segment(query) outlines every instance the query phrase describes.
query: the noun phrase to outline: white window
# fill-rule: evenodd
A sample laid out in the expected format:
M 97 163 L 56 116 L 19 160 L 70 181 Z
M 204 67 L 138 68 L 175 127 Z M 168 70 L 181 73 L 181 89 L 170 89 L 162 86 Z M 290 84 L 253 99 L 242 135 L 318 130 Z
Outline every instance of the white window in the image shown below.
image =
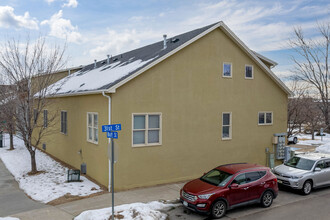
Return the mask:
M 66 134 L 67 134 L 67 112 L 65 111 L 61 111 L 61 133 Z
M 44 128 L 47 128 L 48 124 L 48 112 L 49 111 L 45 110 L 43 112 L 44 121 L 44 125 L 43 123 Z
M 231 78 L 232 76 L 232 64 L 230 63 L 223 63 L 223 77 Z
M 148 113 L 144 114 L 133 114 L 132 117 L 132 123 L 133 129 L 132 140 L 133 146 L 144 146 L 161 145 L 161 125 L 162 121 L 161 120 L 161 114 L 159 113 Z
M 273 123 L 273 113 L 271 112 L 258 112 L 258 124 L 261 125 L 272 125 Z
M 98 141 L 98 114 L 96 113 L 87 113 L 87 139 L 89 142 L 96 143 L 97 145 Z
M 232 117 L 231 112 L 224 112 L 226 113 L 222 113 L 222 139 L 224 140 L 233 138 L 232 137 Z
M 253 66 L 251 65 L 245 65 L 245 78 L 248 79 L 253 79 Z

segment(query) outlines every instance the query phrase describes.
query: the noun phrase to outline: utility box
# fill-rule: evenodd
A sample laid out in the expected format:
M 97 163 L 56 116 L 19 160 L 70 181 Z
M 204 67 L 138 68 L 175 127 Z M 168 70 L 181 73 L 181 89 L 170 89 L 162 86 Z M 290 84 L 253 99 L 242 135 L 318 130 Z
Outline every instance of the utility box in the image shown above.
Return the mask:
M 274 134 L 274 138 L 278 139 L 277 140 L 277 143 L 274 143 L 275 147 L 275 158 L 278 159 L 285 159 L 285 143 L 286 133 L 277 133 L 279 134 Z
M 81 165 L 81 169 L 80 169 L 82 174 L 86 174 L 87 172 L 87 167 L 86 163 L 82 163 Z
M 70 182 L 80 182 L 80 170 L 75 170 L 69 169 L 68 172 L 67 181 Z

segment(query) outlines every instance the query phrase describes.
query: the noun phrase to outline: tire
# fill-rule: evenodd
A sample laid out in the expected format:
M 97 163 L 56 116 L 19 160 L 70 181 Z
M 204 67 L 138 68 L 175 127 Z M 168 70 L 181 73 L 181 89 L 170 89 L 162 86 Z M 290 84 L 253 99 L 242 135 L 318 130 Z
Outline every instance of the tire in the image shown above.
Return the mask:
M 293 144 L 297 144 L 298 140 L 297 141 L 297 137 L 294 137 L 293 142 Z
M 211 216 L 216 219 L 223 217 L 226 213 L 227 207 L 226 203 L 222 200 L 219 200 L 217 201 L 212 205 L 211 210 Z
M 311 193 L 312 189 L 312 182 L 309 180 L 307 180 L 303 185 L 303 187 L 301 191 L 303 195 L 309 195 Z
M 260 203 L 261 203 L 261 206 L 267 208 L 271 206 L 273 201 L 274 197 L 273 193 L 270 191 L 266 191 L 266 193 L 265 191 L 263 195 L 262 195 Z

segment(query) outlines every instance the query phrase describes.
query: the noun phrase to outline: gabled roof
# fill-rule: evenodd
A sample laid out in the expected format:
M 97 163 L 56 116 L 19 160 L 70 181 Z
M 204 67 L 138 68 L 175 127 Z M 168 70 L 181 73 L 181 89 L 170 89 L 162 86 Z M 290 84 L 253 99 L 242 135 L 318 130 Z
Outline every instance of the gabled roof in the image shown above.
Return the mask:
M 52 86 L 51 94 L 54 96 L 70 96 L 92 94 L 104 92 L 115 93 L 116 89 L 172 55 L 209 33 L 217 28 L 220 28 L 250 56 L 289 96 L 291 92 L 277 76 L 259 59 L 257 55 L 253 52 L 241 41 L 235 35 L 223 22 L 219 22 L 188 32 L 167 39 L 167 46 L 164 50 L 163 41 L 157 42 L 110 58 L 109 64 L 107 63 L 107 59 L 100 61 L 95 64 L 91 64 L 84 67 L 79 71 L 59 81 Z
M 276 67 L 274 66 L 278 65 L 278 63 L 260 54 L 256 52 L 251 50 L 259 59 L 269 64 L 270 64 L 271 67 Z

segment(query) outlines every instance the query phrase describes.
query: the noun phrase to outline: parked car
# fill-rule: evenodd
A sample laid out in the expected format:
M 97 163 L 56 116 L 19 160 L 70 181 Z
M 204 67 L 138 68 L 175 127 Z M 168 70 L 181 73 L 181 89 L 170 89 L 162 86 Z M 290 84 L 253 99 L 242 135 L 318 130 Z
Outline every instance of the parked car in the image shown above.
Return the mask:
M 297 144 L 298 140 L 299 139 L 295 136 L 291 136 L 287 138 L 288 143 L 290 143 Z
M 225 215 L 226 211 L 240 206 L 255 203 L 259 203 L 264 207 L 269 207 L 277 196 L 278 190 L 277 180 L 269 168 L 254 164 L 240 163 L 236 163 L 234 164 L 228 164 L 216 167 L 202 176 L 203 177 L 188 182 L 180 191 L 180 199 L 184 206 L 191 210 L 200 213 L 210 214 L 214 218 L 220 218 Z
M 283 164 L 276 167 L 273 170 L 278 180 L 278 183 L 292 188 L 300 190 L 305 195 L 311 194 L 311 189 L 325 186 L 330 184 L 330 155 L 317 153 L 306 153 L 304 154 L 296 155 Z

